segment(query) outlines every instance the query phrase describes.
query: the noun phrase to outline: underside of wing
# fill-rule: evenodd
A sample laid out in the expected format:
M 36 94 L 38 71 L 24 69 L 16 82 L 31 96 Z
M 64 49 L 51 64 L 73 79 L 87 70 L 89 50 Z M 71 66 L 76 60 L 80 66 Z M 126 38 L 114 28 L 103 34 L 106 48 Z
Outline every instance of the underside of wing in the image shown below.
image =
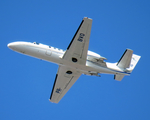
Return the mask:
M 50 98 L 50 101 L 56 103 L 58 103 L 67 92 L 71 87 L 77 80 L 80 76 L 83 73 L 81 73 L 75 69 L 65 66 L 59 66 L 58 72 L 57 72 L 55 80 L 52 91 Z
M 54 84 L 50 98 L 50 101 L 56 103 L 58 103 L 71 87 L 77 80 L 80 76 L 82 73 L 75 68 L 73 68 L 77 65 L 85 65 L 86 63 L 88 48 L 89 44 L 90 32 L 91 34 L 92 19 L 86 18 L 84 18 L 81 23 L 73 38 L 66 51 L 63 57 L 62 58 L 65 62 L 66 60 L 66 64 L 69 64 L 69 62 L 74 63 L 76 64 L 70 64 L 74 66 L 70 67 L 66 66 L 59 66 L 59 67 L 55 80 Z
M 90 19 L 86 17 L 82 20 L 82 21 L 72 40 L 67 49 L 67 50 L 64 55 L 63 58 L 64 59 L 70 62 L 73 62 L 79 64 L 85 65 L 86 62 L 87 54 L 89 43 L 90 36 L 92 23 L 92 19 Z

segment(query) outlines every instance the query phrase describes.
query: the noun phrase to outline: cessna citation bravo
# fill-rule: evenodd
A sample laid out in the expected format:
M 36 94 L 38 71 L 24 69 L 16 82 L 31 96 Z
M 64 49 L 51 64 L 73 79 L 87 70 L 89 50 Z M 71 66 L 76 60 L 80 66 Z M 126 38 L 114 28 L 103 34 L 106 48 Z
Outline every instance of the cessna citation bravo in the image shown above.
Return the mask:
M 92 19 L 85 17 L 82 21 L 73 38 L 68 47 L 66 51 L 46 45 L 35 42 L 31 43 L 32 42 L 13 42 L 8 44 L 8 47 L 13 50 L 20 53 L 34 57 L 51 62 L 58 64 L 59 66 L 55 79 L 54 83 L 50 97 L 50 101 L 54 103 L 58 103 L 67 92 L 82 74 L 84 74 L 94 76 L 99 76 L 103 73 L 108 74 L 113 74 L 115 80 L 121 81 L 124 76 L 126 75 L 130 75 L 130 74 L 136 65 L 140 58 L 140 56 L 133 54 L 133 50 L 127 49 L 126 50 L 121 58 L 118 62 L 114 63 L 105 62 L 106 58 L 105 58 L 94 52 L 88 50 L 90 34 L 91 33 Z

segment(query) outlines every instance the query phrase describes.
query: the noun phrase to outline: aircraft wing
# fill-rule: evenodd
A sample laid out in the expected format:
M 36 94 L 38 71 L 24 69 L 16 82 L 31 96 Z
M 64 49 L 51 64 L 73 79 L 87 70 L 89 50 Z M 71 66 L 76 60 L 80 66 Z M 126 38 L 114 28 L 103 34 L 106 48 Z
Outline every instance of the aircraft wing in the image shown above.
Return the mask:
M 86 17 L 82 20 L 82 21 L 73 38 L 66 51 L 63 57 L 63 59 L 68 60 L 66 61 L 72 62 L 83 65 L 85 65 L 87 57 L 87 53 L 89 44 L 89 40 L 90 36 L 92 23 L 92 19 L 90 19 Z
M 64 60 L 67 62 L 72 62 L 76 64 L 84 65 L 86 64 L 87 54 L 89 44 L 90 32 L 91 34 L 92 19 L 86 18 L 84 18 L 81 23 L 73 38 L 66 51 L 63 57 L 62 56 L 62 60 Z M 72 67 L 64 66 L 59 66 L 59 67 L 55 80 L 52 92 L 50 97 L 50 101 L 56 103 L 58 103 L 61 99 L 71 87 L 76 81 L 82 73 L 76 69 Z
M 52 91 L 50 98 L 50 101 L 56 103 L 58 103 L 61 99 L 64 96 L 74 83 L 75 83 L 82 73 L 81 72 L 76 70 L 76 69 L 65 66 L 59 66 L 58 72 L 57 72 L 55 80 Z

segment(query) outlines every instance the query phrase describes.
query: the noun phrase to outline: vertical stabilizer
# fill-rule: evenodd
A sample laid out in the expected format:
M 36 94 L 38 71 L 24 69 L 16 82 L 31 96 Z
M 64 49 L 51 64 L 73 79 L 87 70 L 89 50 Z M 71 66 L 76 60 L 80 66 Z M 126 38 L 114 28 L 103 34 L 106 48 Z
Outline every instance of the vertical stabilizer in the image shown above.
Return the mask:
M 117 64 L 118 67 L 125 69 L 130 67 L 131 58 L 132 58 L 133 51 L 129 49 L 126 49 L 126 50 L 120 59 Z
M 131 73 L 132 71 L 135 67 L 139 60 L 141 56 L 133 54 L 133 51 L 129 49 L 126 49 L 126 50 L 120 59 L 117 64 L 118 67 L 123 69 L 124 72 Z M 115 74 L 114 77 L 115 80 L 121 81 L 125 75 L 123 74 Z
M 141 56 L 134 54 L 133 53 L 131 61 L 130 66 L 127 70 L 132 72 L 132 71 L 135 67 L 141 57 Z

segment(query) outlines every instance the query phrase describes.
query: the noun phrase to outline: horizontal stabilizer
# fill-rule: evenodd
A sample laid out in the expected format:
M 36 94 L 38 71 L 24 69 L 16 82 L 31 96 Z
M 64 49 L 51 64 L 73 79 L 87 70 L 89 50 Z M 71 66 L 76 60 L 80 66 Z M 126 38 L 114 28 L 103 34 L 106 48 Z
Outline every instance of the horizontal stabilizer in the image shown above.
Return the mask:
M 125 69 L 130 67 L 131 58 L 132 58 L 133 51 L 129 49 L 126 49 L 126 50 L 120 59 L 117 64 L 118 67 Z
M 116 74 L 115 76 L 114 74 L 114 79 L 118 81 L 121 81 L 123 79 L 124 75 L 120 74 Z

